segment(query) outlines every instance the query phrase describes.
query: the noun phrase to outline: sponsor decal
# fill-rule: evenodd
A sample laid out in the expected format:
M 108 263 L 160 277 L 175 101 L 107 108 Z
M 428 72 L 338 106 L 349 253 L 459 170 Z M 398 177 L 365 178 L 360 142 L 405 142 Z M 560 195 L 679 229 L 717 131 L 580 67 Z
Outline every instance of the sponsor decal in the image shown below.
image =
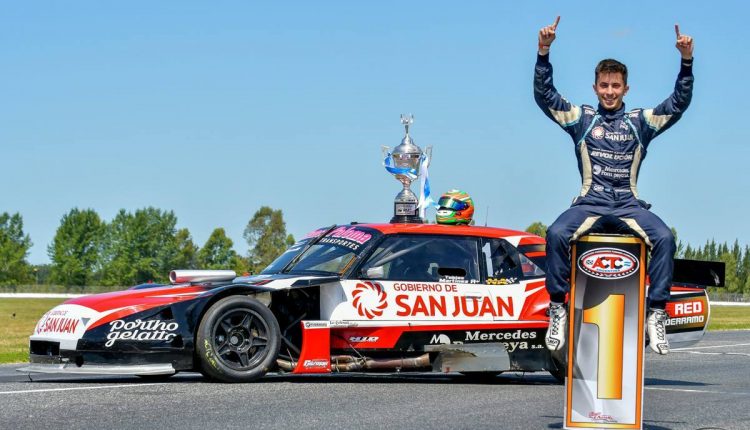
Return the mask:
M 303 368 L 327 368 L 329 364 L 329 360 L 325 359 L 315 359 L 311 360 L 305 360 L 303 363 Z
M 381 284 L 377 282 L 366 281 L 357 283 L 352 294 L 353 299 L 352 304 L 357 311 L 359 315 L 371 319 L 382 316 L 384 310 L 387 306 L 387 296 Z
M 628 142 L 634 140 L 634 135 L 631 133 L 609 132 L 605 132 L 605 139 L 616 142 Z
M 437 335 L 433 335 L 429 343 L 429 344 L 433 345 L 442 344 L 463 343 L 461 342 L 452 342 L 450 338 L 450 337 L 445 334 L 435 334 Z
M 127 323 L 123 320 L 117 320 L 110 322 L 110 331 L 107 335 L 107 340 L 105 347 L 111 347 L 119 340 L 144 341 L 171 341 L 177 336 L 176 331 L 179 327 L 178 323 L 174 322 L 169 323 L 161 320 L 155 320 L 145 321 L 138 319 Z
M 330 237 L 346 239 L 362 244 L 366 243 L 367 241 L 371 239 L 372 235 L 363 231 L 359 230 L 354 227 L 348 227 L 342 226 L 332 231 L 327 237 Z
M 374 336 L 350 336 L 347 340 L 351 343 L 374 343 L 378 341 L 380 337 Z
M 598 412 L 590 411 L 587 417 L 593 421 L 604 423 L 616 423 L 617 421 L 610 415 L 605 414 L 601 412 Z
M 604 191 L 604 186 L 600 185 L 594 185 L 593 187 L 594 191 L 598 191 L 599 192 Z
M 596 139 L 600 139 L 604 136 L 605 132 L 603 127 L 599 126 L 598 126 L 593 129 L 591 133 L 592 137 Z
M 487 284 L 490 285 L 507 285 L 516 283 L 519 279 L 515 277 L 510 277 L 508 278 L 488 278 L 487 280 Z
M 619 161 L 632 161 L 634 158 L 634 152 L 622 152 L 612 151 L 604 149 L 599 148 L 595 148 L 590 151 L 590 156 L 592 157 L 605 159 Z
M 334 328 L 341 328 L 352 327 L 357 326 L 357 323 L 349 321 L 343 320 L 333 320 L 329 321 L 329 327 Z
M 508 352 L 512 352 L 516 350 L 526 350 L 530 349 L 529 341 L 533 341 L 537 338 L 537 332 L 530 331 L 514 330 L 516 331 L 496 332 L 466 331 L 465 343 L 490 342 L 498 342 L 503 344 Z M 544 347 L 540 344 L 535 345 L 532 342 L 531 349 L 541 349 Z
M 394 283 L 392 288 L 396 291 L 407 292 L 457 292 L 456 286 L 451 284 L 444 285 L 437 283 L 433 284 L 417 283 Z
M 59 334 L 74 333 L 76 330 L 80 322 L 80 318 L 73 318 L 62 316 L 52 316 L 53 312 L 50 312 L 43 317 L 36 326 L 35 334 L 45 334 L 52 333 Z M 67 311 L 62 311 L 64 315 Z
M 620 121 L 619 126 L 620 129 L 623 129 L 629 132 L 630 128 L 626 122 L 622 121 Z
M 682 331 L 693 329 L 703 329 L 708 316 L 708 304 L 705 297 L 687 297 L 681 298 L 673 296 L 667 304 L 666 311 L 670 318 L 666 320 L 666 325 L 670 328 L 667 332 Z
M 686 316 L 690 316 L 703 313 L 703 301 L 693 301 L 691 302 L 675 303 L 672 312 L 670 312 L 670 316 L 675 317 Z
M 514 331 L 496 332 L 483 332 L 478 330 L 474 331 L 466 331 L 466 336 L 465 341 L 491 341 L 495 340 L 499 341 L 506 340 L 516 340 L 527 339 L 532 340 L 537 338 L 537 332 L 531 331 L 523 331 L 519 329 Z
M 630 276 L 636 272 L 639 266 L 638 260 L 630 253 L 622 250 L 611 248 L 597 248 L 584 253 L 578 260 L 578 268 L 583 272 L 595 278 L 602 279 L 620 279 Z
M 443 295 L 425 297 L 421 296 L 397 295 L 395 301 L 397 308 L 396 315 L 400 317 L 412 316 L 411 317 L 419 316 L 432 317 L 436 316 L 467 317 L 474 317 L 514 315 L 514 308 L 513 297 L 491 297 L 452 296 L 448 297 Z
M 304 324 L 305 328 L 327 328 L 329 323 L 320 321 L 315 321 L 313 322 L 305 322 Z
M 449 335 L 441 333 L 432 335 L 429 344 L 434 345 L 451 344 L 490 343 L 502 343 L 508 352 L 512 352 L 516 350 L 543 349 L 544 345 L 537 340 L 541 339 L 536 331 L 527 331 L 519 329 L 518 330 L 502 331 L 484 331 L 480 330 L 464 331 L 463 334 L 457 333 L 455 334 L 463 336 L 463 340 L 453 340 Z
M 357 229 L 354 227 L 348 227 L 342 226 L 332 231 L 324 238 L 320 240 L 320 243 L 332 244 L 347 247 L 353 250 L 357 250 L 360 246 L 364 244 L 372 238 L 371 234 Z
M 630 170 L 626 168 L 616 168 L 607 166 L 603 167 L 595 164 L 592 169 L 593 175 L 598 175 L 605 176 L 611 178 L 621 179 L 630 177 Z
M 666 326 L 677 326 L 693 324 L 702 324 L 705 320 L 705 318 L 702 314 L 697 316 L 683 317 L 672 318 L 668 319 L 665 323 Z

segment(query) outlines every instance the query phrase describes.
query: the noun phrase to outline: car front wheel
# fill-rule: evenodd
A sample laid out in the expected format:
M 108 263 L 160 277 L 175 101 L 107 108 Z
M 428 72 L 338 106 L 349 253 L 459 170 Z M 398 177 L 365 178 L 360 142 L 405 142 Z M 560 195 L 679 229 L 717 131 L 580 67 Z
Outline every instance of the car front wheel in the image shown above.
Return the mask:
M 202 373 L 210 378 L 226 382 L 250 382 L 263 376 L 274 366 L 280 345 L 280 330 L 277 320 L 269 309 L 257 300 L 246 296 L 231 296 L 218 301 L 205 314 L 198 329 L 196 350 L 201 366 Z

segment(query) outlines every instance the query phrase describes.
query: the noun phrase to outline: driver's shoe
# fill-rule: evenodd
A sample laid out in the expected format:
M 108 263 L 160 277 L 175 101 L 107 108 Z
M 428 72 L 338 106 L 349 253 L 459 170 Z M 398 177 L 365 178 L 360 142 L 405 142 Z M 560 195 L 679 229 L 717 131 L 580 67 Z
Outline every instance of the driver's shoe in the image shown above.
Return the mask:
M 652 309 L 649 313 L 647 319 L 647 330 L 649 338 L 649 347 L 655 352 L 661 355 L 666 355 L 669 351 L 669 345 L 666 334 L 666 321 L 668 317 L 666 311 L 662 309 Z
M 551 303 L 549 309 L 549 317 L 550 317 L 548 329 L 545 338 L 546 347 L 552 351 L 559 351 L 565 346 L 565 340 L 567 321 L 567 312 L 563 304 Z

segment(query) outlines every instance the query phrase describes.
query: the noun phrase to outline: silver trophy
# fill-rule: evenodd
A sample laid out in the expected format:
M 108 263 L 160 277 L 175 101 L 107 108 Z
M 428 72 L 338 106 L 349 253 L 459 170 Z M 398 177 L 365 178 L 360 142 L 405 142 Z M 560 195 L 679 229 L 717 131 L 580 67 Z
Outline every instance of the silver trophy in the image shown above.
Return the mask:
M 397 195 L 394 202 L 394 215 L 390 223 L 423 223 L 419 215 L 419 200 L 409 187 L 420 175 L 420 169 L 425 162 L 424 168 L 428 167 L 431 157 L 432 147 L 428 145 L 424 153 L 413 141 L 409 133 L 409 128 L 414 120 L 413 114 L 408 116 L 401 114 L 401 122 L 405 128 L 405 135 L 400 144 L 391 150 L 388 146 L 383 146 L 384 164 L 387 171 L 395 176 L 398 181 L 402 183 L 403 188 Z

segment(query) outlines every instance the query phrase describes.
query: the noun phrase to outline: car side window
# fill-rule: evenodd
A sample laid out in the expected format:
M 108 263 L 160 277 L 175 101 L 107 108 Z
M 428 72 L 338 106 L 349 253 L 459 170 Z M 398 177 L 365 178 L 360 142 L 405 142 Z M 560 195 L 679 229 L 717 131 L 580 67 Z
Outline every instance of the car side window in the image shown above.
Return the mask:
M 522 278 L 523 273 L 519 257 L 520 255 L 516 248 L 511 245 L 506 241 L 501 239 L 483 239 L 482 248 L 482 254 L 485 261 L 485 265 L 487 284 L 494 285 L 503 285 L 516 283 Z
M 372 279 L 435 282 L 453 282 L 480 283 L 478 240 L 470 237 L 426 235 L 397 235 L 385 238 L 365 263 L 360 271 L 362 277 Z

